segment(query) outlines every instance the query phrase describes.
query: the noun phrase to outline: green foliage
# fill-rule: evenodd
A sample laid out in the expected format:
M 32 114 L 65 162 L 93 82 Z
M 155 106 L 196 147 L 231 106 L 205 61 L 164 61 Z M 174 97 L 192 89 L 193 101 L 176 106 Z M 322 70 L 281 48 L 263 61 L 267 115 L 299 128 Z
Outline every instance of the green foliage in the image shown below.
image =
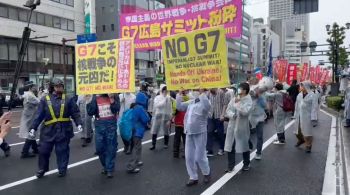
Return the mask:
M 344 97 L 342 96 L 330 96 L 326 98 L 326 102 L 328 107 L 336 110 L 340 110 L 342 107 L 343 102 L 344 104 Z
M 334 23 L 332 27 L 328 33 L 329 37 L 327 40 L 327 41 L 330 45 L 330 52 L 328 52 L 329 60 L 332 64 L 335 64 L 335 52 L 338 47 L 338 51 L 337 51 L 339 55 L 338 61 L 338 65 L 345 66 L 347 66 L 349 63 L 349 55 L 350 54 L 346 53 L 345 47 L 342 47 L 343 43 L 344 45 L 345 33 L 345 27 L 341 27 L 336 23 Z

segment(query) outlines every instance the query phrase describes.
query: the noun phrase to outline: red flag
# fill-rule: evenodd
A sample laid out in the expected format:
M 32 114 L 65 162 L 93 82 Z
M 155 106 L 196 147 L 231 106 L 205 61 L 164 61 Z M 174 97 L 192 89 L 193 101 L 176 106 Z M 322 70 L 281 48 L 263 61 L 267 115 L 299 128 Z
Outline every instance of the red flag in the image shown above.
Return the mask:
M 308 75 L 309 67 L 308 63 L 304 63 L 302 72 L 301 81 L 303 81 L 307 80 Z
M 313 84 L 315 80 L 315 67 L 310 67 L 310 80 Z
M 317 85 L 318 84 L 320 83 L 320 79 L 321 75 L 320 76 L 321 72 L 321 67 L 318 65 L 317 64 L 315 71 L 315 77 L 314 81 Z
M 288 60 L 282 59 L 283 60 L 278 60 L 274 61 L 274 70 L 276 71 L 274 71 L 277 77 L 277 78 L 280 82 L 284 82 L 286 78 L 286 73 L 288 64 Z
M 288 65 L 287 78 L 287 84 L 290 85 L 291 85 L 293 80 L 297 78 L 297 65 L 295 64 L 290 64 Z

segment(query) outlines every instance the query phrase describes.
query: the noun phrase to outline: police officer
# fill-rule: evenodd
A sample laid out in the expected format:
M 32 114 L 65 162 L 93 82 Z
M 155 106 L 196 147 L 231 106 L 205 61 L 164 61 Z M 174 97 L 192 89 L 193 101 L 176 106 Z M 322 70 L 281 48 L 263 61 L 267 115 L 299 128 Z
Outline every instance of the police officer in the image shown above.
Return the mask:
M 65 177 L 69 160 L 69 146 L 70 140 L 74 135 L 72 123 L 70 117 L 72 118 L 80 131 L 82 130 L 82 124 L 79 109 L 72 97 L 68 99 L 64 93 L 64 84 L 62 80 L 55 78 L 51 81 L 54 88 L 53 93 L 45 96 L 41 99 L 37 113 L 29 132 L 29 135 L 34 137 L 37 129 L 42 121 L 44 121 L 44 126 L 40 129 L 39 156 L 39 169 L 36 175 L 39 178 L 43 177 L 45 173 L 49 170 L 49 158 L 54 146 L 57 159 L 57 165 L 59 172 L 58 177 Z

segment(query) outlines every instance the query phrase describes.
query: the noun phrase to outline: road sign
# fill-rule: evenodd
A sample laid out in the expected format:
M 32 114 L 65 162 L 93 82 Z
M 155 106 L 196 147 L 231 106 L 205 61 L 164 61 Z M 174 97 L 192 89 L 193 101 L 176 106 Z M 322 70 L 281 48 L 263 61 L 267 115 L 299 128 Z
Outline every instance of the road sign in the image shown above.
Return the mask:
M 92 42 L 96 42 L 97 38 L 96 33 L 91 33 L 93 34 L 85 34 L 77 35 L 77 42 L 78 44 Z

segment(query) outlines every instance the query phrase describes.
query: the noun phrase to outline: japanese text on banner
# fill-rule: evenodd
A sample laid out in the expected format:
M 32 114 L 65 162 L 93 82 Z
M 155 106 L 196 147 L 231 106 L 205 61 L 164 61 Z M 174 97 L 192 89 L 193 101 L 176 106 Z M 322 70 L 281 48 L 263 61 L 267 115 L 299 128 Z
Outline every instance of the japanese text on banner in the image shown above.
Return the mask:
M 77 83 L 76 81 L 77 94 L 104 94 L 108 93 L 131 92 L 135 91 L 134 60 L 134 55 L 133 40 L 129 39 L 116 39 L 114 40 L 103 41 L 84 44 L 78 44 L 76 47 L 76 75 Z
M 175 7 L 165 9 L 129 14 L 120 14 L 120 30 L 121 38 L 132 37 L 135 41 L 135 49 L 138 50 L 161 49 L 161 38 L 163 37 L 209 27 L 213 27 L 223 25 L 226 31 L 226 36 L 229 38 L 239 38 L 242 31 L 242 0 L 205 0 L 207 1 L 196 2 Z
M 208 88 L 220 88 L 230 86 L 227 59 L 227 52 L 225 36 L 225 31 L 223 27 L 214 27 L 212 28 L 204 29 L 172 36 L 166 37 L 162 39 L 162 48 L 165 67 L 166 82 L 169 90 L 189 89 Z

